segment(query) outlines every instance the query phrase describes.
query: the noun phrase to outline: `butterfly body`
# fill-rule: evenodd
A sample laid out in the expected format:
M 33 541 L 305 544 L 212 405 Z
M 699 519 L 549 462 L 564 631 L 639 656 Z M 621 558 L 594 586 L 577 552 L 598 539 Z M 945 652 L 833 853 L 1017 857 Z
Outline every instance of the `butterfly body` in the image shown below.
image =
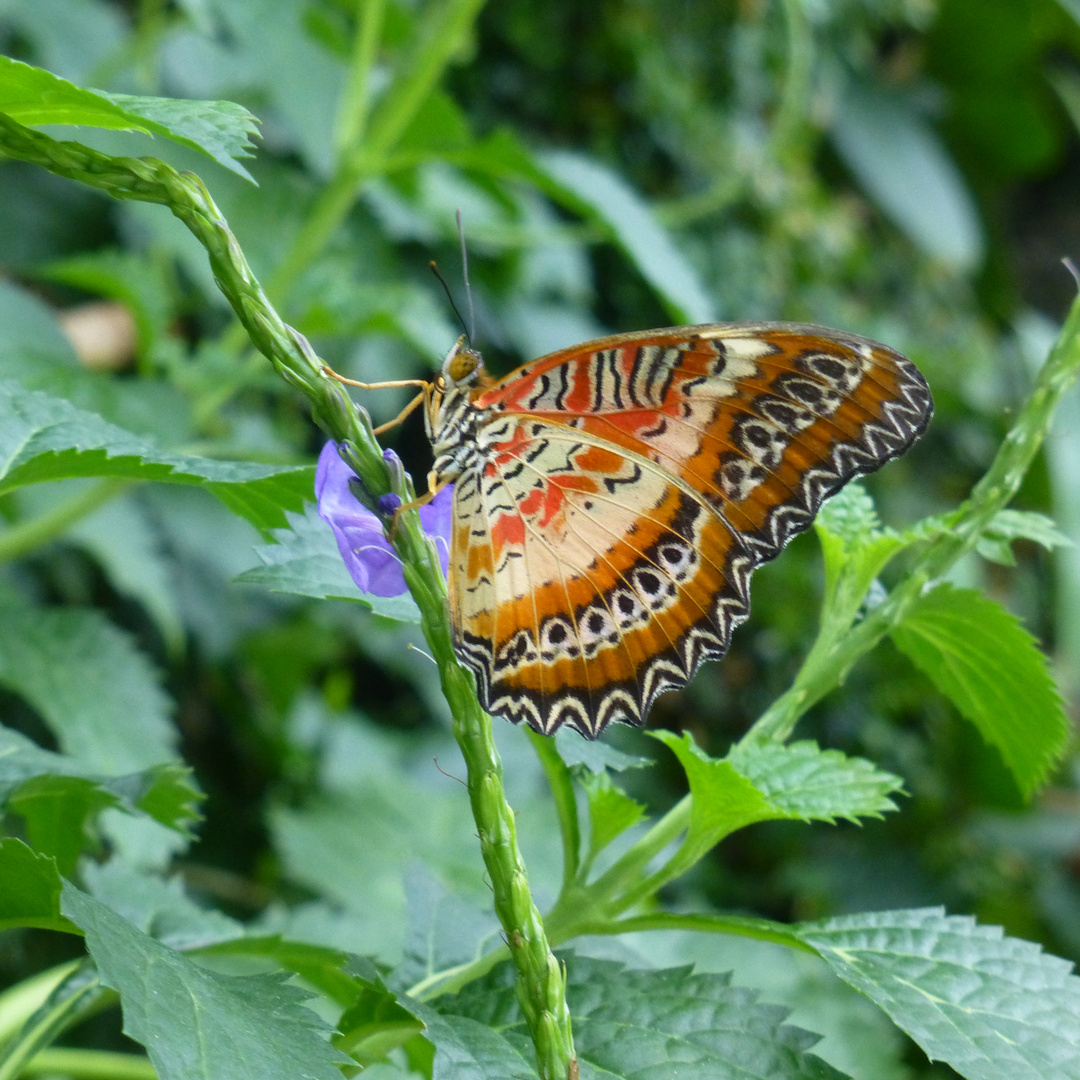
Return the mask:
M 686 684 L 702 661 L 724 655 L 733 629 L 749 614 L 749 576 L 811 522 L 821 503 L 851 477 L 872 471 L 905 451 L 928 423 L 933 408 L 927 385 L 910 361 L 883 345 L 852 335 L 799 324 L 706 324 L 612 336 L 543 357 L 494 382 L 478 355 L 458 342 L 445 361 L 426 419 L 436 458 L 432 479 L 455 482 L 449 580 L 456 653 L 475 674 L 482 703 L 491 712 L 549 734 L 564 723 L 593 738 L 613 719 L 639 725 L 659 692 Z

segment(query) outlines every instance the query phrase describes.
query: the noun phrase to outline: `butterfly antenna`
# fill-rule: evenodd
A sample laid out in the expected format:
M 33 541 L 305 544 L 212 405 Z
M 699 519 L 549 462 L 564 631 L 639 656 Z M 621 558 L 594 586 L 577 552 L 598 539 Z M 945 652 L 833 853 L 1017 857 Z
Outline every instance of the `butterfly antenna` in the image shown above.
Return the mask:
M 469 330 L 456 304 L 449 286 L 434 260 L 429 263 L 430 269 L 443 288 L 452 309 L 467 337 L 471 340 Z
M 468 320 L 467 335 L 471 343 L 475 336 L 475 312 L 468 270 L 468 264 L 467 249 L 463 225 L 462 213 L 460 207 L 456 211 L 456 220 L 460 245 L 463 277 L 469 320 Z

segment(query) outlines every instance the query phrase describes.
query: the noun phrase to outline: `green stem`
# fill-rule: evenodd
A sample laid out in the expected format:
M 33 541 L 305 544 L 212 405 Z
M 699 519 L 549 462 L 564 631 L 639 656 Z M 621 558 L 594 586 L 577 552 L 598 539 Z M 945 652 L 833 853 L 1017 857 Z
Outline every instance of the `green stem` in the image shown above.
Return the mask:
M 805 140 L 803 136 L 810 101 L 813 54 L 813 38 L 802 0 L 783 0 L 787 34 L 787 65 L 778 108 L 772 126 L 770 139 L 773 159 L 783 168 L 791 169 L 797 166 L 804 155 Z
M 688 828 L 691 810 L 691 798 L 688 794 L 661 818 L 627 851 L 606 871 L 592 883 L 576 885 L 563 891 L 545 921 L 553 940 L 562 941 L 574 935 L 570 928 L 576 927 L 583 919 L 609 919 L 640 902 L 660 887 L 656 882 L 665 874 L 666 865 L 650 877 L 642 879 L 647 866 Z
M 530 730 L 528 736 L 543 767 L 554 798 L 563 846 L 563 874 L 562 891 L 567 890 L 577 877 L 581 854 L 581 834 L 576 795 L 570 771 L 561 757 L 552 738 L 535 733 Z
M 551 951 L 540 914 L 532 899 L 517 841 L 514 815 L 504 795 L 501 764 L 492 736 L 491 720 L 478 706 L 471 675 L 458 664 L 453 650 L 445 596 L 446 585 L 436 548 L 423 531 L 415 510 L 383 519 L 402 562 L 405 578 L 421 613 L 421 624 L 454 718 L 454 731 L 467 766 L 469 795 L 498 914 L 518 976 L 518 994 L 536 1049 L 541 1080 L 566 1080 L 575 1066 L 570 1019 L 565 996 L 565 975 Z M 358 475 L 372 504 L 391 490 L 407 503 L 413 492 L 403 470 L 386 462 L 365 411 L 357 408 L 341 384 L 330 377 L 304 337 L 283 322 L 268 300 L 235 239 L 202 182 L 192 174 L 181 174 L 153 159 L 112 158 L 74 143 L 60 143 L 0 116 L 0 150 L 122 197 L 166 204 L 206 248 L 217 283 L 255 344 L 285 380 L 308 397 L 316 423 L 339 444 L 343 458 Z M 479 0 L 467 0 L 471 11 Z
M 673 930 L 683 932 L 720 933 L 778 944 L 817 955 L 817 950 L 805 943 L 787 927 L 767 920 L 721 915 L 657 912 L 648 914 L 607 921 L 584 921 L 574 927 L 574 935 L 617 935 L 635 932 Z
M 364 181 L 383 172 L 385 160 L 429 96 L 483 6 L 484 0 L 448 0 L 423 18 L 420 39 L 409 51 L 410 64 L 386 91 L 367 128 L 367 138 L 363 141 L 366 104 L 349 103 L 345 123 L 357 139 L 349 146 L 342 145 L 338 169 L 315 202 L 307 219 L 267 284 L 270 295 L 280 302 L 293 283 L 320 254 L 351 208 Z M 366 48 L 373 54 L 375 42 L 367 43 L 364 36 L 375 36 L 378 28 L 369 17 L 361 25 L 353 69 L 354 78 L 363 76 L 362 64 L 370 62 Z
M 455 993 L 470 983 L 482 977 L 499 964 L 510 958 L 510 952 L 507 946 L 502 946 L 469 962 L 433 973 L 411 987 L 406 992 L 409 996 L 421 1001 L 426 1001 L 447 993 Z
M 101 506 L 117 497 L 133 485 L 134 481 L 123 479 L 112 478 L 102 480 L 38 517 L 18 523 L 0 533 L 0 562 L 22 557 L 65 533 L 74 523 L 89 515 Z
M 25 1020 L 4 1043 L 0 1058 L 0 1080 L 15 1080 L 23 1074 L 29 1065 L 61 1032 L 115 998 L 115 994 L 102 985 L 96 971 L 87 960 L 54 969 L 15 988 L 21 994 L 10 1001 L 4 1025 L 13 1024 L 20 1007 L 25 1011 Z M 42 997 L 42 993 L 47 987 L 49 992 Z
M 0 1046 L 6 1044 L 44 1003 L 55 990 L 78 966 L 77 960 L 37 974 L 14 985 L 0 993 Z
M 1080 299 L 1075 300 L 1060 334 L 1017 421 L 1004 440 L 992 464 L 952 519 L 952 529 L 933 540 L 904 580 L 889 595 L 887 599 L 840 636 L 817 641 L 791 687 L 772 704 L 741 741 L 748 745 L 788 739 L 799 718 L 814 704 L 841 683 L 854 663 L 878 644 L 915 606 L 926 587 L 946 573 L 962 555 L 972 549 L 993 517 L 1014 498 L 1049 429 L 1053 412 L 1080 372 Z
M 89 1050 L 55 1049 L 41 1051 L 23 1067 L 22 1076 L 65 1076 L 86 1080 L 157 1080 L 158 1075 L 148 1058 L 134 1054 Z
M 580 936 L 597 935 L 613 936 L 635 932 L 672 930 L 682 932 L 722 933 L 778 944 L 817 955 L 817 951 L 803 941 L 786 926 L 766 920 L 734 916 L 683 913 L 654 912 L 625 918 L 584 918 L 555 927 L 550 918 L 546 920 L 550 939 L 556 945 Z M 506 959 L 507 950 L 503 948 L 462 965 L 434 973 L 408 990 L 409 995 L 425 1001 L 446 993 L 453 993 L 485 975 L 498 963 Z
M 370 110 L 371 98 L 371 80 L 378 46 L 381 36 L 387 0 L 358 0 L 356 9 L 357 29 L 347 85 L 339 109 L 335 137 L 339 160 L 348 155 L 354 147 L 361 145 Z

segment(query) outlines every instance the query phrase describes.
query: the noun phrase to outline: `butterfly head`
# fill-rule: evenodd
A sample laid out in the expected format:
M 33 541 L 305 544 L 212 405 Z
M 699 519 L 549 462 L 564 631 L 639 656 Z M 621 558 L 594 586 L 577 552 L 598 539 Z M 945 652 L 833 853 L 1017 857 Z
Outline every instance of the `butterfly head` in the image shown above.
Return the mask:
M 466 335 L 461 335 L 447 354 L 443 362 L 439 381 L 437 387 L 443 392 L 462 389 L 467 391 L 483 384 L 488 378 L 480 354 L 466 345 Z
M 471 404 L 472 397 L 494 382 L 484 367 L 480 354 L 466 345 L 466 337 L 461 335 L 446 355 L 429 400 L 426 428 L 435 454 L 434 474 L 441 480 L 454 479 L 475 452 L 473 435 L 481 414 Z

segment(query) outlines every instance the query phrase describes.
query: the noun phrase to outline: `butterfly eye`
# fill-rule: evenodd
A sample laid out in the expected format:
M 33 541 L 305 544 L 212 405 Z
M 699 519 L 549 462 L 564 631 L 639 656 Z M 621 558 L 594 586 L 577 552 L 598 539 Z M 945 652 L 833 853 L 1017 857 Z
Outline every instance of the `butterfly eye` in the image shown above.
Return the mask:
M 480 366 L 480 358 L 478 354 L 468 349 L 455 354 L 451 359 L 447 367 L 446 373 L 452 382 L 457 383 L 466 380 Z

